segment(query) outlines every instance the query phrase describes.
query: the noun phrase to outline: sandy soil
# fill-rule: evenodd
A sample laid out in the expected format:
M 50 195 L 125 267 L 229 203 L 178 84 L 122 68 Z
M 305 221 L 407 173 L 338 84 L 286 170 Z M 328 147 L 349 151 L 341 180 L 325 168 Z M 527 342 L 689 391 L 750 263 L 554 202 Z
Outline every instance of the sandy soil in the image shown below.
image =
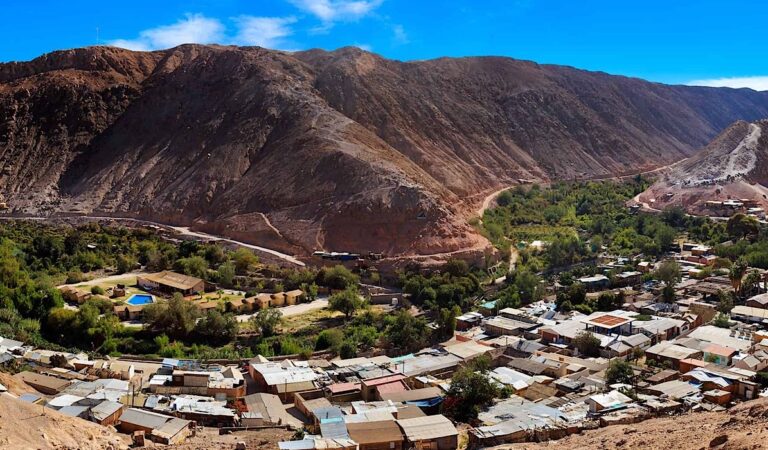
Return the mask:
M 724 450 L 768 449 L 768 399 L 760 399 L 751 402 L 747 402 L 723 413 L 691 413 L 686 415 L 654 419 L 637 424 L 612 426 L 551 442 L 518 444 L 494 447 L 495 450 L 509 449 L 514 450 L 582 450 L 634 449 L 653 450 L 695 450 L 713 448 Z
M 105 427 L 78 418 L 68 417 L 53 410 L 21 401 L 4 393 L 0 398 L 0 448 L 4 449 L 25 450 L 51 449 L 62 450 L 98 450 L 127 448 L 127 436 L 118 434 Z

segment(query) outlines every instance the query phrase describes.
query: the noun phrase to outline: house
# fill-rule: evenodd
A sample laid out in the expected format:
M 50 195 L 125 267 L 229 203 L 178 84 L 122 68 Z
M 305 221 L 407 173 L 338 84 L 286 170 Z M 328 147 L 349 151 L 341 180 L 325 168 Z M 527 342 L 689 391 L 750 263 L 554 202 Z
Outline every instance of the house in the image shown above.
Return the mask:
M 405 403 L 418 406 L 430 413 L 429 409 L 436 410 L 438 405 L 442 402 L 442 390 L 438 387 L 433 386 L 410 390 L 388 393 L 383 393 L 381 396 L 383 401 L 389 401 L 395 403 Z
M 673 339 L 682 333 L 686 332 L 690 329 L 687 321 L 665 317 L 660 318 L 656 317 L 651 320 L 643 321 L 636 321 L 634 324 L 635 329 L 650 338 L 654 343 Z
M 249 426 L 274 425 L 282 425 L 289 422 L 288 414 L 285 407 L 277 395 L 263 393 L 249 394 L 243 398 L 249 412 L 258 416 L 258 423 L 253 423 Z
M 663 341 L 649 348 L 645 352 L 646 358 L 656 361 L 660 363 L 667 362 L 671 367 L 676 369 L 680 367 L 680 361 L 691 358 L 698 358 L 702 356 L 702 352 L 698 349 L 694 349 L 675 344 L 669 341 Z
M 384 421 L 375 421 L 355 423 L 347 423 L 347 428 L 350 438 L 358 443 L 359 450 L 389 450 L 387 449 L 402 450 L 404 447 L 404 442 L 405 438 L 400 428 L 394 420 L 386 420 Z
M 214 310 L 218 310 L 219 308 L 219 302 L 218 302 L 214 300 L 210 300 L 212 301 L 208 301 L 194 302 L 194 305 L 203 313 Z
M 285 441 L 277 443 L 280 450 L 324 450 L 328 449 L 339 450 L 358 450 L 358 444 L 350 438 L 333 439 L 316 436 L 305 436 L 304 439 L 295 441 Z
M 134 408 L 129 408 L 124 411 L 119 420 L 117 427 L 121 432 L 131 434 L 136 431 L 142 431 L 148 435 L 153 442 L 167 445 L 180 443 L 191 433 L 190 426 L 192 422 L 182 419 L 142 410 Z
M 607 393 L 589 396 L 585 401 L 589 406 L 589 411 L 592 413 L 598 413 L 621 408 L 632 402 L 632 399 L 617 390 L 614 390 Z
M 106 400 L 90 409 L 90 420 L 104 426 L 115 425 L 122 414 L 124 405 L 118 402 Z
M 59 289 L 62 294 L 62 297 L 67 301 L 73 303 L 81 304 L 90 299 L 92 295 L 91 292 L 72 286 L 67 285 L 63 286 Z
M 56 395 L 60 393 L 70 385 L 70 381 L 50 376 L 27 371 L 15 375 L 15 377 L 19 379 L 39 392 L 43 394 L 52 395 Z
M 491 336 L 505 336 L 509 335 L 516 336 L 521 336 L 528 332 L 534 332 L 537 328 L 541 327 L 541 323 L 532 323 L 527 321 L 523 321 L 502 316 L 495 316 L 487 319 L 483 321 L 483 327 L 486 333 Z
M 294 305 L 300 302 L 304 295 L 303 291 L 299 289 L 295 289 L 290 291 L 284 292 L 285 300 L 285 305 Z
M 768 293 L 764 293 L 748 298 L 745 303 L 745 306 L 755 308 L 768 309 Z
M 672 380 L 650 386 L 644 390 L 652 395 L 660 396 L 664 396 L 669 399 L 678 400 L 698 394 L 700 391 L 698 387 L 693 384 L 679 380 Z
M 590 292 L 598 291 L 606 289 L 610 286 L 610 280 L 607 276 L 598 274 L 593 276 L 583 277 L 578 279 L 579 282 L 584 285 L 585 289 Z
M 749 323 L 760 323 L 764 324 L 768 323 L 768 309 L 760 307 L 753 307 L 742 305 L 737 305 L 731 311 L 731 319 Z
M 408 389 L 404 381 L 406 377 L 402 374 L 394 374 L 376 378 L 361 380 L 361 395 L 364 401 L 381 400 L 383 394 L 404 391 Z
M 738 351 L 729 347 L 716 344 L 710 344 L 703 348 L 703 360 L 709 362 L 723 366 L 729 366 L 733 357 L 738 353 Z
M 292 401 L 295 394 L 316 389 L 315 379 L 317 381 L 318 376 L 313 369 L 306 367 L 298 367 L 291 365 L 284 367 L 280 364 L 276 363 L 249 363 L 249 373 L 259 386 L 268 393 L 277 395 L 284 401 Z
M 721 406 L 725 406 L 731 401 L 732 393 L 730 392 L 718 389 L 711 389 L 703 392 L 703 397 L 708 401 Z
M 203 280 L 198 278 L 169 271 L 164 271 L 152 274 L 140 275 L 137 278 L 137 285 L 143 289 L 148 291 L 159 292 L 171 295 L 178 292 L 185 296 L 190 296 L 204 292 L 205 284 Z
M 458 431 L 451 421 L 442 415 L 434 415 L 407 419 L 400 419 L 396 421 L 406 438 L 406 445 L 415 450 L 455 450 L 458 446 Z
M 627 271 L 617 274 L 614 278 L 613 286 L 618 287 L 636 286 L 642 283 L 642 279 L 643 273 L 639 271 Z
M 479 325 L 484 317 L 482 313 L 476 312 L 469 312 L 456 317 L 456 329 L 460 331 L 465 331 Z
M 115 315 L 123 321 L 133 321 L 137 320 L 141 318 L 143 314 L 143 309 L 147 306 L 143 304 L 137 305 L 127 304 L 117 305 L 113 306 L 113 311 Z

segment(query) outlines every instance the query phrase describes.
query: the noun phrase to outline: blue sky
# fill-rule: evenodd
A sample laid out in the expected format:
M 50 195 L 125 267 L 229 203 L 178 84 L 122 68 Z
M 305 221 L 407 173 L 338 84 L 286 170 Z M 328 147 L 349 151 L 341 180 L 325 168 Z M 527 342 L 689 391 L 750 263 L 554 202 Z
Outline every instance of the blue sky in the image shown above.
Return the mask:
M 187 42 L 255 45 L 286 50 L 299 50 L 317 47 L 329 50 L 352 44 L 398 60 L 428 59 L 443 56 L 499 55 L 645 78 L 668 83 L 690 83 L 768 89 L 768 47 L 765 36 L 768 2 L 739 0 L 724 1 L 704 0 L 629 1 L 461 0 L 422 1 L 416 0 L 162 0 L 102 1 L 5 0 L 0 15 L 0 61 L 27 60 L 52 50 L 100 44 L 147 50 L 170 47 Z

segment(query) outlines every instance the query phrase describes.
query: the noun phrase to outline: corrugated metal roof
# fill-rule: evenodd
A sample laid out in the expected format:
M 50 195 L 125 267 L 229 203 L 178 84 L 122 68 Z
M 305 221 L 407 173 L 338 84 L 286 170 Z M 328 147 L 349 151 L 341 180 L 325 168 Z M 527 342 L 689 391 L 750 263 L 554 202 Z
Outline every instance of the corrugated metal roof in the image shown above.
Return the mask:
M 435 439 L 452 436 L 458 436 L 458 431 L 451 421 L 442 415 L 436 415 L 434 416 L 428 416 L 406 419 L 397 420 L 397 422 L 410 442 L 416 441 Z

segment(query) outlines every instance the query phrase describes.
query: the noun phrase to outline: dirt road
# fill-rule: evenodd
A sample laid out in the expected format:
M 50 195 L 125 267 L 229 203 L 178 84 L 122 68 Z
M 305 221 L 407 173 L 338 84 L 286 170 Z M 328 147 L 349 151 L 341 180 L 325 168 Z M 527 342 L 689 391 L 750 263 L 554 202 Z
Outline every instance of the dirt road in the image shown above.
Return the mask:
M 220 236 L 213 235 L 206 233 L 193 231 L 186 227 L 171 226 L 166 224 L 133 218 L 124 217 L 102 216 L 72 216 L 79 219 L 94 220 L 114 220 L 139 223 L 145 225 L 152 225 L 160 227 L 172 229 L 182 235 L 207 240 L 216 240 L 223 241 L 269 254 L 298 266 L 304 267 L 305 263 L 290 255 L 285 254 L 275 250 Z M 0 220 L 26 220 L 45 221 L 65 218 L 54 216 L 24 216 L 2 215 Z
M 281 312 L 283 317 L 288 317 L 302 314 L 317 310 L 323 309 L 328 306 L 328 299 L 318 299 L 312 302 L 293 305 L 275 309 Z M 245 314 L 236 316 L 238 322 L 247 322 L 254 314 Z

